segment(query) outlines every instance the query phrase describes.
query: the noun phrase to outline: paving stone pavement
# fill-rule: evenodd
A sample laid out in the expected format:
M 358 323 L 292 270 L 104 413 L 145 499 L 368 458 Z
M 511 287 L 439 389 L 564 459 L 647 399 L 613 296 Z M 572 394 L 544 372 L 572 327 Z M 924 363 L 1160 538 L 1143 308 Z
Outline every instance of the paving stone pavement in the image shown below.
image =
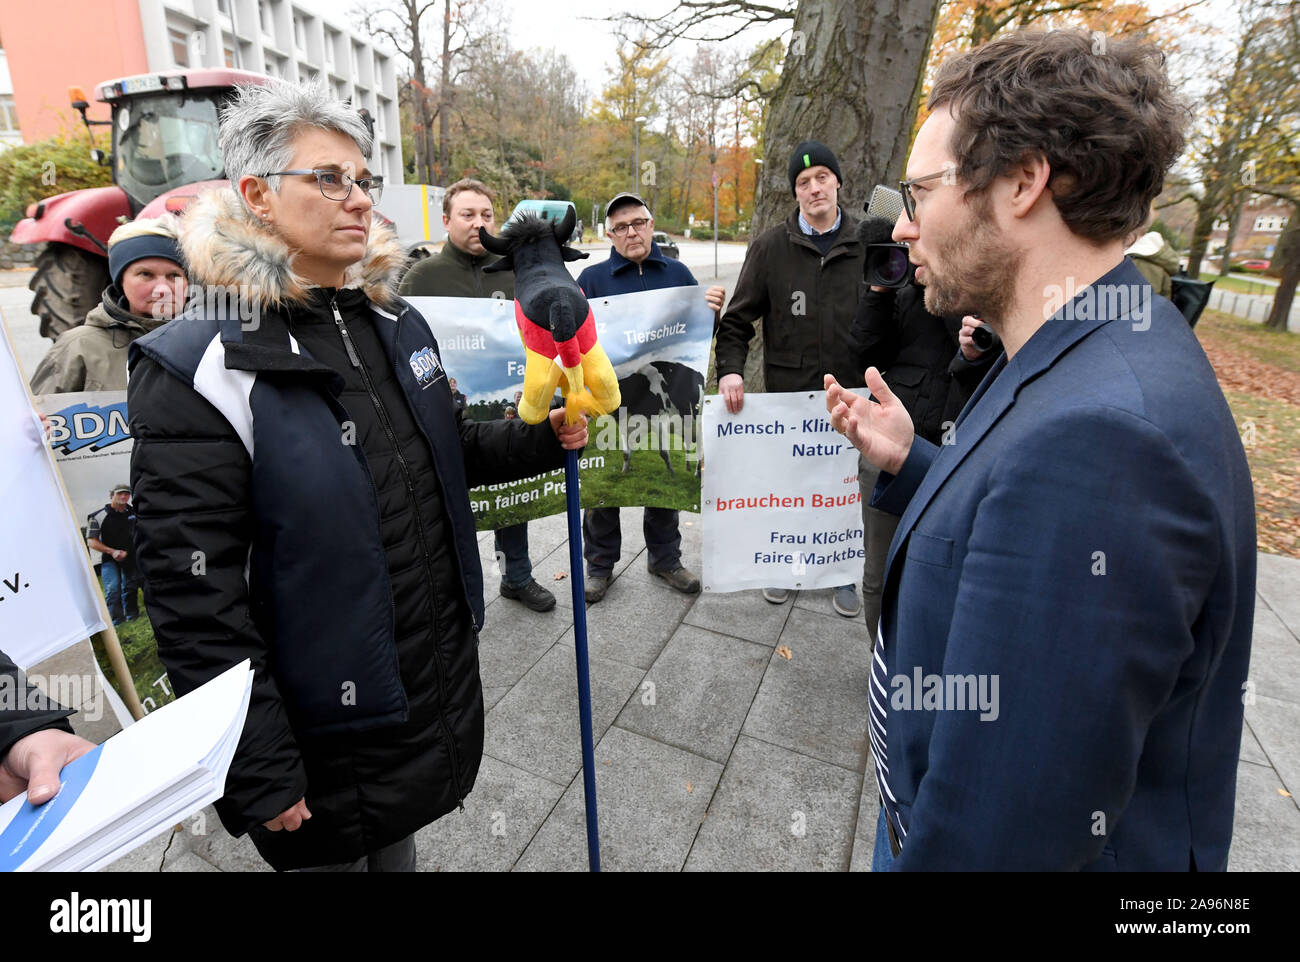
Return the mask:
M 765 603 L 757 592 L 685 597 L 646 573 L 639 511 L 623 508 L 624 555 L 606 598 L 590 609 L 596 776 L 605 870 L 869 870 L 878 802 L 869 768 L 866 695 L 870 658 L 868 637 L 862 622 L 833 614 L 828 592 L 804 592 L 780 607 Z M 496 594 L 490 531 L 481 535 L 489 606 L 479 651 L 487 704 L 485 758 L 465 808 L 418 832 L 417 851 L 421 870 L 585 870 L 586 858 L 567 540 L 562 516 L 530 524 L 535 574 L 565 602 L 540 616 Z M 1237 786 L 1236 818 L 1230 871 L 1300 871 L 1300 560 L 1261 554 L 1253 654 Z M 231 839 L 210 809 L 110 866 L 119 871 L 265 871 L 248 838 Z M 699 572 L 700 517 L 682 513 L 684 562 Z

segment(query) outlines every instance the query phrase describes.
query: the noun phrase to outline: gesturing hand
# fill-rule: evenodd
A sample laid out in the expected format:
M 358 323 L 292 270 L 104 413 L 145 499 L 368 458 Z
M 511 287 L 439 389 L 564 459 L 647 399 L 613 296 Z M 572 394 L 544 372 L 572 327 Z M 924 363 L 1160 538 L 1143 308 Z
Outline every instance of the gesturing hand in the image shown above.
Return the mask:
M 898 474 L 906 459 L 914 438 L 914 429 L 910 415 L 886 384 L 875 367 L 869 367 L 865 374 L 867 386 L 879 404 L 844 389 L 832 375 L 826 374 L 824 380 L 827 393 L 826 403 L 833 428 L 841 433 L 875 466 L 891 474 Z

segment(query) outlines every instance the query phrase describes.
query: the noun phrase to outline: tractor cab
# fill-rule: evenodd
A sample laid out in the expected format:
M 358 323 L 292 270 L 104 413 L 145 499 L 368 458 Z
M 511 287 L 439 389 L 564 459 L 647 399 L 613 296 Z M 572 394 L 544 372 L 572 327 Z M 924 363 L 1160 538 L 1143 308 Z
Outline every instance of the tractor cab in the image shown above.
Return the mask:
M 269 76 L 235 69 L 196 69 L 141 74 L 102 83 L 95 88 L 95 98 L 112 109 L 109 120 L 88 118 L 89 100 L 79 87 L 70 91 L 71 106 L 80 114 L 90 136 L 91 155 L 98 163 L 112 167 L 114 186 L 66 192 L 31 205 L 11 236 L 13 244 L 42 244 L 36 260 L 37 271 L 29 286 L 36 292 L 31 309 L 41 317 L 41 334 L 53 338 L 84 321 L 86 313 L 95 306 L 108 283 L 107 240 L 117 225 L 138 216 L 154 199 L 186 186 L 223 179 L 224 169 L 218 138 L 218 114 L 238 84 L 266 84 Z M 108 153 L 96 142 L 95 127 L 111 128 Z

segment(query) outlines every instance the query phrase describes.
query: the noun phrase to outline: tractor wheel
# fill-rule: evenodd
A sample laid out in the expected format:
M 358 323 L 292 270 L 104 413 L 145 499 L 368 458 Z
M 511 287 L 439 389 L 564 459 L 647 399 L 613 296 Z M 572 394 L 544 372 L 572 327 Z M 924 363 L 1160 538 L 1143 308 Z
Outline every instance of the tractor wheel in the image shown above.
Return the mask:
M 36 272 L 28 286 L 35 292 L 30 311 L 40 316 L 40 334 L 55 341 L 65 331 L 84 323 L 87 313 L 100 303 L 103 292 L 110 282 L 107 258 L 64 243 L 50 242 L 41 249 L 36 258 Z

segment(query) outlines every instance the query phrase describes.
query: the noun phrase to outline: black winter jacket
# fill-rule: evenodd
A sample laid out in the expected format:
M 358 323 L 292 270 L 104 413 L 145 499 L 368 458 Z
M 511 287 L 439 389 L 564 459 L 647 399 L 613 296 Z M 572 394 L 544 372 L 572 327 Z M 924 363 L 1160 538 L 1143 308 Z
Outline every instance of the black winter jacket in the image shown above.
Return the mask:
M 181 236 L 195 280 L 208 286 L 246 283 L 261 308 L 254 322 L 188 314 L 132 345 L 129 399 L 138 555 L 160 655 L 181 695 L 247 656 L 257 670 L 249 716 L 217 810 L 233 835 L 249 831 L 260 852 L 277 869 L 347 862 L 410 834 L 456 806 L 473 787 L 482 749 L 483 709 L 476 646 L 483 616 L 482 579 L 468 487 L 526 476 L 562 465 L 563 452 L 548 424 L 466 422 L 454 407 L 433 335 L 424 318 L 390 292 L 402 254 L 390 235 L 375 229 L 366 259 L 351 272 L 351 290 L 309 288 L 266 248 L 274 242 L 225 191 L 199 199 L 187 214 Z M 304 797 L 312 818 L 295 832 L 269 832 L 260 826 Z
M 797 207 L 786 222 L 763 233 L 749 247 L 734 293 L 719 323 L 716 345 L 716 365 L 719 378 L 730 373 L 743 374 L 755 321 L 763 318 L 765 390 L 772 393 L 823 388 L 823 375 L 830 372 L 845 387 L 863 387 L 863 368 L 853 366 L 851 328 L 863 285 L 864 246 L 858 237 L 859 221 L 843 210 L 842 223 L 835 242 L 824 256 L 799 225 Z
M 873 365 L 881 371 L 884 380 L 912 417 L 916 434 L 935 444 L 942 443 L 943 423 L 954 423 L 1000 350 L 987 351 L 975 361 L 968 361 L 960 352 L 958 337 L 961 327 L 961 318 L 932 316 L 925 308 L 922 287 L 910 284 L 900 290 L 876 291 L 866 288 L 852 327 L 854 365 L 860 372 Z
M 28 684 L 17 667 L 4 652 L 0 650 L 0 693 L 4 693 L 7 704 L 0 705 L 0 763 L 13 744 L 26 736 L 42 730 L 53 728 L 71 733 L 72 729 L 66 718 L 74 714 L 74 710 L 66 709 L 50 700 L 36 686 Z

